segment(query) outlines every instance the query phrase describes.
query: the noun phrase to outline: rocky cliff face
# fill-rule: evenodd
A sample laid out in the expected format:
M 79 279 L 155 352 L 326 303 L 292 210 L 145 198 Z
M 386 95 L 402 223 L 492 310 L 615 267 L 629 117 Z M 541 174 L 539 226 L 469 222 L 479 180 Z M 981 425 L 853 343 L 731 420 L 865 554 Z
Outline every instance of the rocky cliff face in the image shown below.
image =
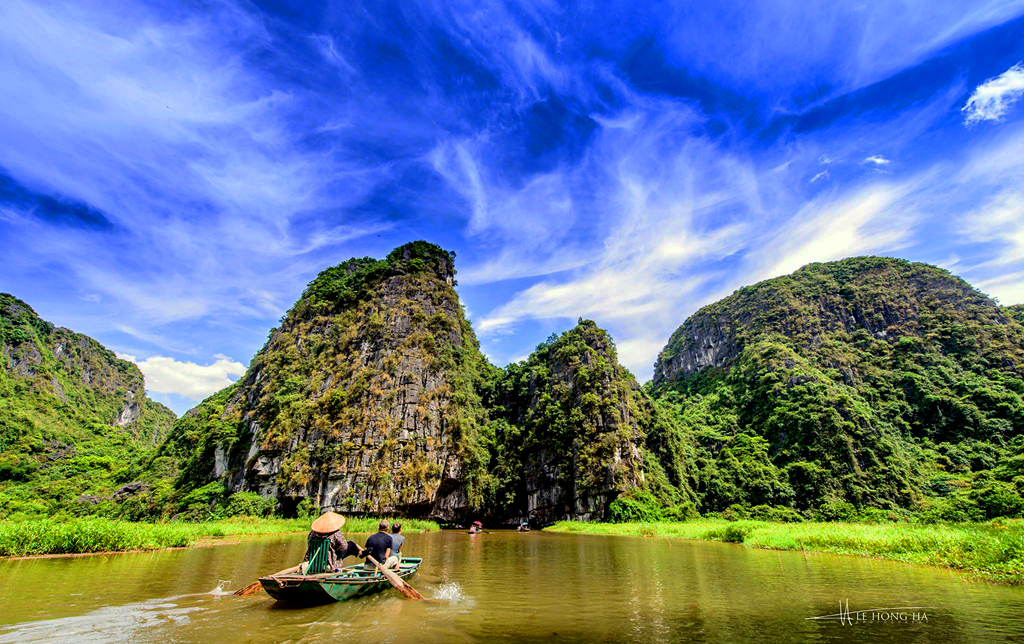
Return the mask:
M 147 399 L 143 376 L 136 366 L 118 358 L 94 339 L 51 324 L 39 318 L 28 304 L 8 294 L 0 294 L 0 370 L 16 389 L 27 394 L 50 398 L 49 409 L 68 416 L 87 416 L 105 426 L 126 429 L 135 438 L 152 445 L 163 439 L 173 424 L 174 414 L 164 406 Z M 77 423 L 69 417 L 64 422 Z
M 886 258 L 866 257 L 821 264 L 811 264 L 790 275 L 765 281 L 739 290 L 726 298 L 699 310 L 674 332 L 655 364 L 654 384 L 658 386 L 695 373 L 707 367 L 728 367 L 736 361 L 744 347 L 754 338 L 772 334 L 784 336 L 813 351 L 820 347 L 823 336 L 839 332 L 851 334 L 861 329 L 877 339 L 895 341 L 904 336 L 924 336 L 954 320 L 973 320 L 980 326 L 1005 326 L 1010 317 L 992 301 L 961 279 L 933 266 Z M 978 345 L 988 345 L 983 336 Z
M 611 338 L 591 321 L 581 321 L 577 327 L 539 346 L 526 362 L 509 366 L 496 387 L 497 399 L 491 414 L 503 421 L 496 433 L 497 454 L 492 464 L 505 486 L 503 514 L 543 524 L 562 519 L 607 520 L 611 503 L 621 495 L 644 485 L 643 446 L 653 407 L 631 374 L 619 365 Z
M 305 498 L 320 508 L 353 513 L 399 513 L 453 520 L 482 505 L 487 416 L 478 392 L 488 369 L 454 291 L 453 255 L 429 243 L 414 242 L 395 250 L 385 260 L 354 259 L 325 271 L 313 281 L 256 357 L 241 381 L 202 404 L 180 421 L 165 451 L 185 456 L 180 480 L 185 486 L 222 478 L 232 491 L 246 490 L 277 499 L 286 515 Z

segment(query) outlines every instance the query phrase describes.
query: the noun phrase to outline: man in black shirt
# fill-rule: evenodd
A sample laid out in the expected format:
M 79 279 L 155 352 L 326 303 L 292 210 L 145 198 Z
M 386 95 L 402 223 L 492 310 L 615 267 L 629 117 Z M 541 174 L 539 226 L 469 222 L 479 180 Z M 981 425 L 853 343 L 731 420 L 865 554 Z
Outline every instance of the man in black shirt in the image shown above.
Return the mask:
M 364 553 L 359 556 L 371 555 L 378 562 L 383 565 L 387 560 L 391 553 L 393 543 L 391 537 L 388 533 L 389 527 L 389 523 L 385 520 L 381 520 L 378 527 L 378 531 L 367 539 Z M 364 565 L 364 570 L 376 571 L 376 565 L 368 560 Z

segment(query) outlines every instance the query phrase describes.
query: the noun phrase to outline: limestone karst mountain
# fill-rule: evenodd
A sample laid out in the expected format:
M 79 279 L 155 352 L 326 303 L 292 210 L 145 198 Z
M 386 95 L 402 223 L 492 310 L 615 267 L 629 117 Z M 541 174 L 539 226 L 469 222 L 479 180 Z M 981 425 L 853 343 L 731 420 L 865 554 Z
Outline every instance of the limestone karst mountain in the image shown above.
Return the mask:
M 39 317 L 28 304 L 8 294 L 0 294 L 0 511 L 10 512 L 42 510 L 87 493 L 97 501 L 116 487 L 140 475 L 142 455 L 162 441 L 176 418 L 172 411 L 146 396 L 143 375 L 134 364 L 120 359 L 92 338 L 55 326 Z
M 610 505 L 621 495 L 645 486 L 643 445 L 654 418 L 653 405 L 630 373 L 618 364 L 615 348 L 610 336 L 592 321 L 582 319 L 578 326 L 541 344 L 526 361 L 508 366 L 494 386 L 491 414 L 495 421 L 495 452 L 492 463 L 501 480 L 501 515 L 546 522 L 564 518 L 587 520 L 608 518 Z
M 223 480 L 228 492 L 251 491 L 276 500 L 287 515 L 305 500 L 317 508 L 354 513 L 395 513 L 454 520 L 479 512 L 504 520 L 514 517 L 545 521 L 563 518 L 605 519 L 615 498 L 644 484 L 643 444 L 653 413 L 653 405 L 630 374 L 618 364 L 610 337 L 590 321 L 543 346 L 525 363 L 501 371 L 486 362 L 454 292 L 453 255 L 427 242 L 414 242 L 394 250 L 385 260 L 354 259 L 325 271 L 312 282 L 238 382 L 199 405 L 180 420 L 160 454 L 180 463 L 176 486 L 184 493 Z
M 404 245 L 382 259 L 351 259 L 315 277 L 238 381 L 180 417 L 157 450 L 145 451 L 168 431 L 170 412 L 146 399 L 139 371 L 90 340 L 43 322 L 21 301 L 3 295 L 0 437 L 0 514 L 31 503 L 80 502 L 123 517 L 202 517 L 228 505 L 231 494 L 261 495 L 284 515 L 329 508 L 349 514 L 394 514 L 460 522 L 474 515 L 494 522 L 580 520 L 657 520 L 711 513 L 789 519 L 805 516 L 917 516 L 956 521 L 1024 513 L 1024 333 L 1020 307 L 1002 307 L 944 269 L 894 259 L 863 257 L 807 266 L 790 275 L 754 284 L 696 312 L 678 328 L 659 357 L 653 381 L 642 388 L 620 364 L 612 337 L 588 319 L 540 344 L 528 359 L 497 369 L 484 358 L 455 291 L 454 254 L 421 240 Z M 111 495 L 113 487 L 131 483 L 131 494 Z
M 674 333 L 658 359 L 651 391 L 664 403 L 674 408 L 698 453 L 696 467 L 701 473 L 696 489 L 703 510 L 721 510 L 735 503 L 778 505 L 807 509 L 833 502 L 893 510 L 935 507 L 944 512 L 960 501 L 980 502 L 981 511 L 991 516 L 1002 512 L 985 498 L 1020 497 L 1024 421 L 1024 328 L 1014 316 L 959 278 L 930 265 L 877 257 L 861 257 L 807 266 L 790 275 L 748 286 L 694 314 Z
M 446 518 L 482 505 L 485 475 L 487 416 L 478 394 L 489 369 L 455 294 L 453 255 L 427 242 L 414 242 L 394 250 L 385 260 L 353 259 L 324 271 L 311 283 L 237 383 L 200 404 L 180 420 L 162 453 L 179 457 L 182 470 L 178 484 L 187 487 L 221 479 L 231 491 L 252 491 L 277 499 L 287 515 L 305 498 L 319 507 L 359 513 L 399 513 Z

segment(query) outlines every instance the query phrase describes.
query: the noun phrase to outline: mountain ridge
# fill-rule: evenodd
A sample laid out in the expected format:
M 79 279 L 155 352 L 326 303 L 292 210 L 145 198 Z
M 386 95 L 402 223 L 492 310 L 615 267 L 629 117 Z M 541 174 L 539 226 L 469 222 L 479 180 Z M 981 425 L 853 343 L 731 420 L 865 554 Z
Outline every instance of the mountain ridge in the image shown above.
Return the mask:
M 420 240 L 401 246 L 382 259 L 353 258 L 320 272 L 273 330 L 242 378 L 179 417 L 140 475 L 145 487 L 132 497 L 132 517 L 205 516 L 238 495 L 261 496 L 287 516 L 327 509 L 353 514 L 397 514 L 458 522 L 477 515 L 494 522 L 518 521 L 683 519 L 699 513 L 797 520 L 800 516 L 922 518 L 930 520 L 975 520 L 1024 513 L 1024 306 L 1000 306 L 962 279 L 931 265 L 871 256 L 808 265 L 792 273 L 740 289 L 686 318 L 660 352 L 654 378 L 643 386 L 620 364 L 612 336 L 588 319 L 546 340 L 523 361 L 499 369 L 486 360 L 456 293 L 454 254 Z
M 28 304 L 10 294 L 0 293 L 0 400 L 0 509 L 9 512 L 38 509 L 75 500 L 82 493 L 96 499 L 109 496 L 114 489 L 142 475 L 141 454 L 160 443 L 175 420 L 174 412 L 146 396 L 143 375 L 134 364 L 121 359 L 92 338 L 55 325 L 40 318 Z

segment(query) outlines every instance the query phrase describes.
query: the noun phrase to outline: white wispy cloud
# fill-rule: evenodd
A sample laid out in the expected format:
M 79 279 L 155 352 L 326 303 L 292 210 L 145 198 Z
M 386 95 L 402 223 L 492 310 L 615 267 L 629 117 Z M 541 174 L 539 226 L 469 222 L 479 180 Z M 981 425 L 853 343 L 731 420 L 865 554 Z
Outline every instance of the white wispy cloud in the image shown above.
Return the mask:
M 972 240 L 980 242 L 995 242 L 992 256 L 981 265 L 986 266 L 996 266 L 1024 262 L 1024 192 L 1016 190 L 1008 190 L 992 198 L 981 207 L 967 214 L 962 223 L 962 229 Z
M 828 170 L 817 173 L 814 175 L 810 181 L 812 183 L 822 179 L 826 179 L 826 180 L 830 178 L 830 174 Z
M 970 126 L 983 121 L 998 121 L 1002 119 L 1013 105 L 1024 95 L 1024 65 L 1018 63 L 996 77 L 992 78 L 977 86 L 961 109 L 964 116 L 964 124 Z
M 211 6 L 208 13 L 160 15 L 156 9 L 123 4 L 83 3 L 74 8 L 12 0 L 0 5 L 0 120 L 0 166 L 30 189 L 80 200 L 101 211 L 114 224 L 111 233 L 48 226 L 32 213 L 6 209 L 12 242 L 26 248 L 20 263 L 44 267 L 58 257 L 65 274 L 118 310 L 120 318 L 140 332 L 173 321 L 216 315 L 271 318 L 281 314 L 280 301 L 290 302 L 309 274 L 327 265 L 322 256 L 346 243 L 392 226 L 368 213 L 345 215 L 392 175 L 389 166 L 354 163 L 347 151 L 301 145 L 293 130 L 295 115 L 304 111 L 310 98 L 293 89 L 279 89 L 261 68 L 246 61 L 246 51 L 272 43 L 260 15 L 227 2 Z M 313 41 L 338 66 L 344 60 L 330 41 Z M 364 124 L 335 112 L 336 121 L 358 128 Z M 330 216 L 312 216 L 329 208 Z
M 864 159 L 862 163 L 865 164 L 872 164 L 878 166 L 884 166 L 890 164 L 890 160 L 881 155 L 871 155 Z
M 1000 275 L 996 277 L 979 281 L 974 285 L 984 292 L 998 299 L 1003 304 L 1015 304 L 1024 303 L 1024 270 Z
M 246 369 L 244 365 L 223 355 L 216 356 L 216 361 L 207 365 L 200 365 L 193 362 L 179 361 L 173 358 L 156 355 L 139 361 L 134 355 L 118 354 L 120 358 L 127 360 L 137 365 L 144 375 L 147 390 L 167 394 L 175 394 L 197 402 L 228 386 L 238 377 L 244 374 Z
M 892 185 L 886 184 L 873 184 L 851 194 L 835 198 L 813 200 L 803 207 L 796 216 L 775 231 L 751 254 L 746 279 L 751 282 L 789 273 L 808 263 L 828 261 L 861 254 L 896 251 L 910 239 L 915 218 L 911 211 L 895 207 L 911 190 L 911 184 Z

